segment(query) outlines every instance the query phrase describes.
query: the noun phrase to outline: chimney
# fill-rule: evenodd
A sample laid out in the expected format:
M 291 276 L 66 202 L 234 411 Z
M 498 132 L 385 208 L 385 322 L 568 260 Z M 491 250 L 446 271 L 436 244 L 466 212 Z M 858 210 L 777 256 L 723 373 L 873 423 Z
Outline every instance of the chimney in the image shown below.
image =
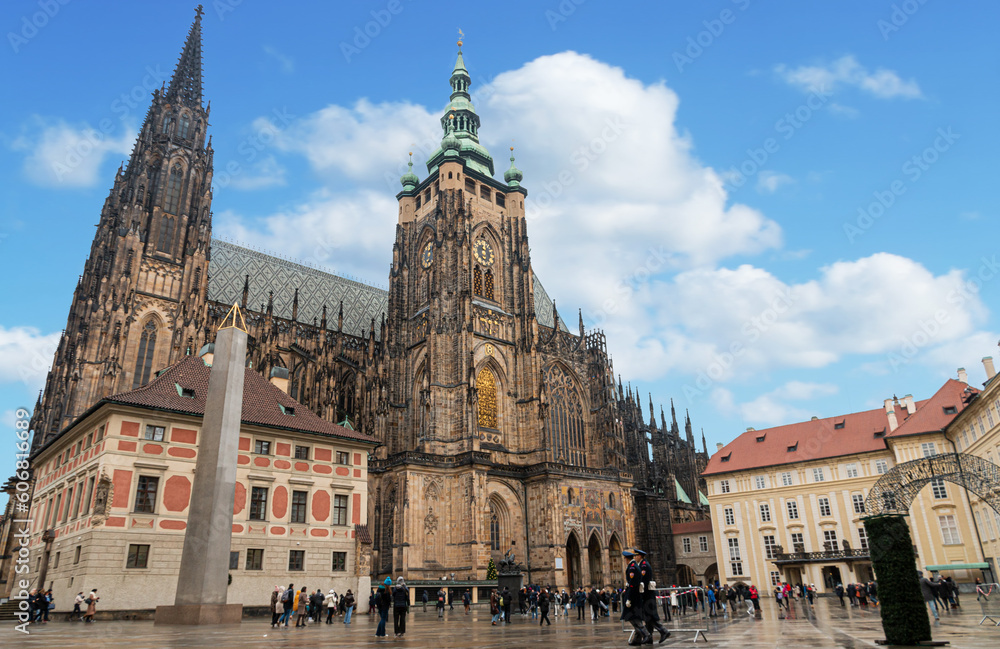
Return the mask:
M 281 367 L 273 367 L 271 370 L 269 379 L 271 383 L 287 394 L 288 393 L 289 379 L 289 373 L 288 369 Z
M 895 412 L 893 399 L 884 399 L 884 406 L 888 422 L 889 422 L 889 431 L 891 432 L 898 428 L 898 423 Z
M 205 365 L 211 367 L 214 359 L 214 350 L 215 346 L 214 343 L 206 343 L 199 352 L 199 356 L 202 358 Z
M 958 368 L 957 373 L 958 379 L 960 382 L 968 384 L 968 376 L 965 368 Z
M 722 450 L 724 446 L 723 443 L 719 442 L 718 441 L 716 445 L 717 449 L 717 452 Z
M 912 394 L 907 394 L 904 398 L 904 402 L 907 412 L 911 415 L 916 412 L 916 408 L 914 400 Z
M 996 375 L 996 371 L 994 365 L 992 357 L 983 357 L 982 362 L 986 371 L 987 380 L 992 379 Z
M 818 419 L 818 417 L 816 416 L 812 416 L 811 419 L 811 421 L 817 421 Z
M 747 427 L 746 430 L 746 432 L 754 432 L 755 430 L 755 428 L 753 427 Z

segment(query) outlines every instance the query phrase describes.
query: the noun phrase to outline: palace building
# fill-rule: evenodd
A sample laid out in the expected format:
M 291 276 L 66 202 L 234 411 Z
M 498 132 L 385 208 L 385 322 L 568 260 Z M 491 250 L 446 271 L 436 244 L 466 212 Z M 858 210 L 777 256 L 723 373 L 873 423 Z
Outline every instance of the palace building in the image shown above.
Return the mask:
M 647 550 L 661 581 L 673 581 L 676 565 L 671 523 L 705 520 L 708 505 L 701 473 L 709 456 L 696 446 L 689 416 L 683 438 L 672 406 L 670 426 L 662 412 L 657 426 L 651 398 L 647 423 L 638 393 L 615 378 L 603 332 L 586 330 L 581 316 L 572 330 L 533 271 L 525 212 L 526 187 L 512 155 L 499 180 L 492 155 L 479 141 L 480 121 L 470 94 L 472 80 L 460 48 L 450 78 L 450 101 L 441 116 L 442 139 L 421 179 L 412 167 L 401 179 L 396 222 L 387 291 L 212 238 L 212 147 L 202 90 L 200 14 L 193 24 L 169 87 L 156 91 L 127 165 L 119 168 L 101 214 L 91 251 L 74 293 L 66 328 L 32 419 L 36 459 L 106 396 L 143 390 L 165 368 L 184 363 L 213 339 L 215 329 L 233 302 L 242 305 L 249 333 L 248 364 L 263 380 L 287 377 L 287 395 L 328 423 L 354 430 L 379 444 L 367 459 L 367 515 L 373 577 L 403 575 L 414 584 L 485 579 L 487 564 L 512 549 L 531 582 L 566 587 L 622 583 L 621 549 L 636 545 Z M 291 534 L 289 525 L 271 525 L 266 534 Z

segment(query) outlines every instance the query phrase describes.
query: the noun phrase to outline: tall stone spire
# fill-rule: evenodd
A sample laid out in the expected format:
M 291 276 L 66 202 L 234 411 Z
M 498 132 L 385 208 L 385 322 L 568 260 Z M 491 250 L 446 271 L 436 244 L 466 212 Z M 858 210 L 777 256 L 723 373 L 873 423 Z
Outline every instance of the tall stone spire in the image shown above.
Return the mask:
M 193 108 L 202 106 L 202 44 L 201 21 L 203 13 L 203 8 L 200 4 L 196 10 L 196 17 L 190 29 L 179 60 L 170 83 L 165 94 L 167 99 L 172 103 L 185 105 Z

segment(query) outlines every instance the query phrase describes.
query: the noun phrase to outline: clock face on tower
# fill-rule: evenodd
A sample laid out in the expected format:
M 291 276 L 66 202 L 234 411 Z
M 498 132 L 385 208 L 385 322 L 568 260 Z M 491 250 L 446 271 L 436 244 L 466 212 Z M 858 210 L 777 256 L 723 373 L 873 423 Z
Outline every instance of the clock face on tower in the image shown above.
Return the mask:
M 432 265 L 433 261 L 433 242 L 428 242 L 423 249 L 420 259 L 421 259 L 421 264 L 424 269 L 428 268 Z
M 477 262 L 485 266 L 490 266 L 494 261 L 494 253 L 492 248 L 488 242 L 484 240 L 479 240 L 474 245 L 474 256 Z

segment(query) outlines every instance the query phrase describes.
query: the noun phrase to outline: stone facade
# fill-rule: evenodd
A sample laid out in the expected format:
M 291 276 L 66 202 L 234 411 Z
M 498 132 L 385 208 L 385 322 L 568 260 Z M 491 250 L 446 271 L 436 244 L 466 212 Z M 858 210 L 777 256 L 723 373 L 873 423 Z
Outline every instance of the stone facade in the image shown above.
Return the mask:
M 427 177 L 403 176 L 388 292 L 223 242 L 211 242 L 211 143 L 204 141 L 208 110 L 201 107 L 200 18 L 192 29 L 170 88 L 156 94 L 127 168 L 118 172 L 73 302 L 70 317 L 32 423 L 35 451 L 102 397 L 145 383 L 154 372 L 211 343 L 215 329 L 233 302 L 242 303 L 250 336 L 248 359 L 265 377 L 288 376 L 288 393 L 325 419 L 371 435 L 381 443 L 369 465 L 373 576 L 402 574 L 411 579 L 484 579 L 488 561 L 512 548 L 535 582 L 563 587 L 620 583 L 620 549 L 640 544 L 648 550 L 659 574 L 674 574 L 671 522 L 706 517 L 699 477 L 708 453 L 696 450 L 689 417 L 683 440 L 676 422 L 645 423 L 638 395 L 616 383 L 603 332 L 586 330 L 581 318 L 572 332 L 532 271 L 521 174 L 512 161 L 502 181 L 495 178 L 492 158 L 478 140 L 479 121 L 467 92 L 471 81 L 460 52 L 451 80 L 452 100 L 442 119 L 442 147 L 429 158 Z

